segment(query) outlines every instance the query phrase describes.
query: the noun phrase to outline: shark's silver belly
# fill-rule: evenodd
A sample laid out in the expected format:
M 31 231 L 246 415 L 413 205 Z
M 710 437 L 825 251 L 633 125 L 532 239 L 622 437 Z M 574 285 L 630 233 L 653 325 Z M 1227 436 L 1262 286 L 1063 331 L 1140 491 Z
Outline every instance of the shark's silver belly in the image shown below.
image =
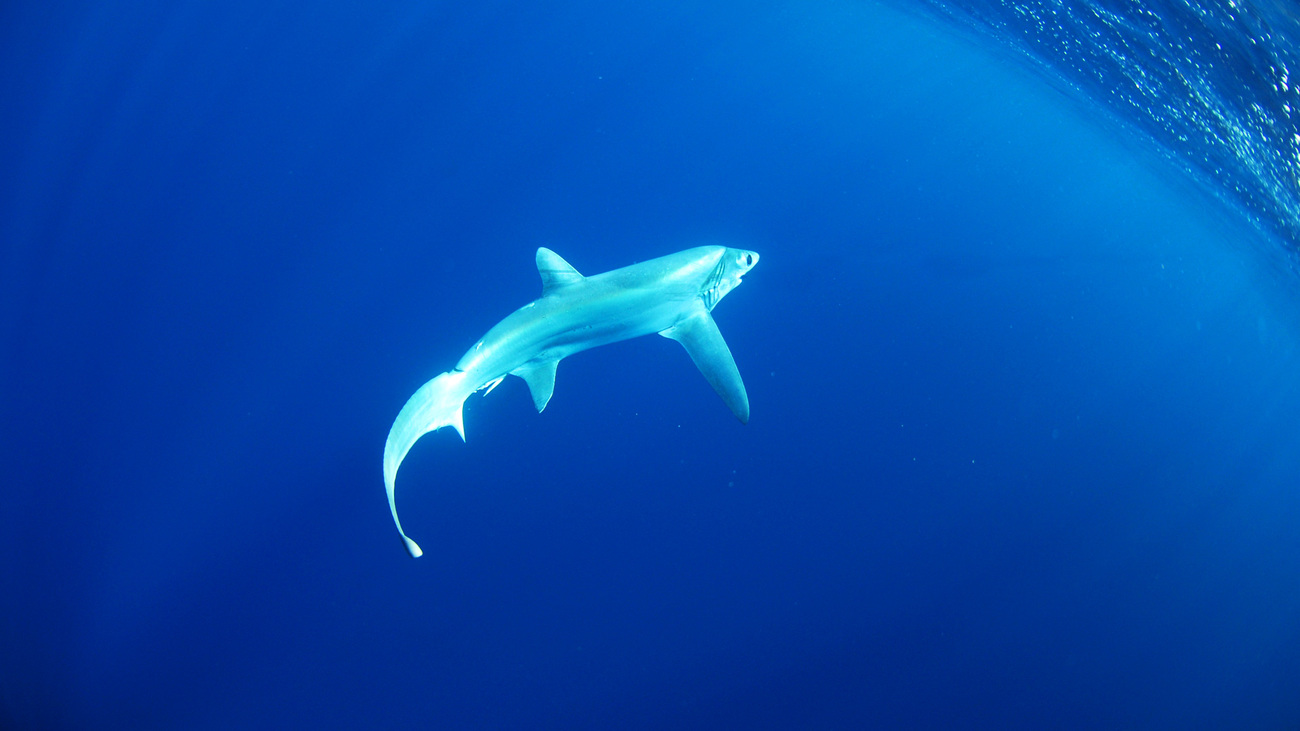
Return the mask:
M 674 326 L 686 310 L 684 303 L 699 296 L 694 288 L 684 288 L 679 297 L 666 297 L 663 290 L 621 287 L 617 282 L 587 281 L 531 303 L 513 313 L 493 328 L 461 358 L 455 369 L 467 372 L 471 382 L 487 383 L 531 361 L 558 360 L 578 352 L 610 343 L 663 331 Z

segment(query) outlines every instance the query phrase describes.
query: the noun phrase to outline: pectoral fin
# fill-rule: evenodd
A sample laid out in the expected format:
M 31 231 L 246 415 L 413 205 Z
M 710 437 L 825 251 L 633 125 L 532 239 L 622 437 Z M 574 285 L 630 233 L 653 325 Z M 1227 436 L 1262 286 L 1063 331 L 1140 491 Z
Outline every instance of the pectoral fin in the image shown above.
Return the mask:
M 558 360 L 546 360 L 544 361 L 532 361 L 516 369 L 510 373 L 524 379 L 528 386 L 538 412 L 543 411 L 553 394 L 554 385 Z
M 742 423 L 747 423 L 749 416 L 749 406 L 746 391 L 734 360 L 714 320 L 706 310 L 701 311 L 660 334 L 681 343 L 706 379 Z

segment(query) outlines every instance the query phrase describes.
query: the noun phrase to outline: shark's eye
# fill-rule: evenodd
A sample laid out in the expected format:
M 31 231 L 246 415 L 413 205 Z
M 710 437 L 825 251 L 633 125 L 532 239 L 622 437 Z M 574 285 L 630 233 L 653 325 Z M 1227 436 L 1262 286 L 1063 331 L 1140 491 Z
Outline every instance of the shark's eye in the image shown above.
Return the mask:
M 746 254 L 744 258 L 746 267 L 749 267 L 753 265 L 753 258 L 751 254 Z

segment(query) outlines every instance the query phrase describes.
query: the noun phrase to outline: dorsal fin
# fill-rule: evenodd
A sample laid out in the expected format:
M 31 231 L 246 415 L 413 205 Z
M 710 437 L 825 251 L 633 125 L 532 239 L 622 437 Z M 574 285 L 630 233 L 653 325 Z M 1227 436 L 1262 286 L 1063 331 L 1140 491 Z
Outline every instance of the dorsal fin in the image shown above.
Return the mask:
M 583 276 L 559 255 L 547 248 L 542 247 L 537 250 L 536 257 L 536 264 L 543 283 L 543 297 L 557 289 L 582 280 Z

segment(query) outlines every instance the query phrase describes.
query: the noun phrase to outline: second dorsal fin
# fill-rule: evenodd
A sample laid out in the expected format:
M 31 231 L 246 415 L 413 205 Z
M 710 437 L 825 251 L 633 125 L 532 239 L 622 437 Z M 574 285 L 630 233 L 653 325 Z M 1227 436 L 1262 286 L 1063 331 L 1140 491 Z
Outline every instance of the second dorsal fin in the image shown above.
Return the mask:
M 542 247 L 537 250 L 536 257 L 536 264 L 543 283 L 543 296 L 557 289 L 584 280 L 583 276 L 559 255 L 547 248 Z

